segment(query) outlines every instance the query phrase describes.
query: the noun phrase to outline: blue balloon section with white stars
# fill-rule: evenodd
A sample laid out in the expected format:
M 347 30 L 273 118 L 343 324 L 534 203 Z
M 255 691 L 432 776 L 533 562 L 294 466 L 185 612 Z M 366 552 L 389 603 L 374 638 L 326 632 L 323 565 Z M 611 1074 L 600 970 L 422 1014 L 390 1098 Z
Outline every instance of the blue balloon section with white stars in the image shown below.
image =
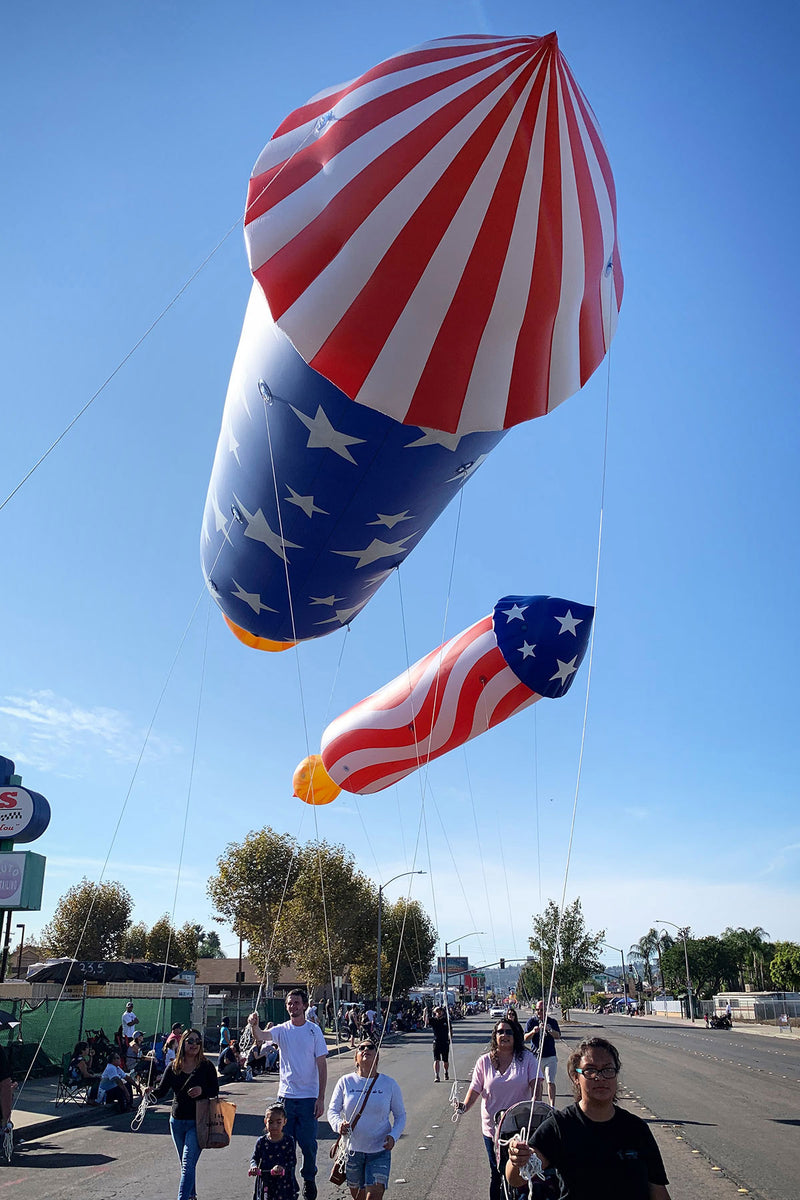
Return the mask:
M 558 698 L 567 692 L 587 650 L 594 613 L 593 607 L 555 597 L 540 596 L 505 596 L 493 608 L 493 627 L 498 646 L 508 666 L 525 685 L 542 697 Z
M 207 583 L 225 616 L 252 635 L 276 642 L 316 638 L 349 624 L 395 567 L 402 562 L 505 432 L 452 435 L 405 425 L 356 403 L 309 367 L 274 324 L 259 288 L 251 297 L 231 378 L 203 521 L 202 560 Z

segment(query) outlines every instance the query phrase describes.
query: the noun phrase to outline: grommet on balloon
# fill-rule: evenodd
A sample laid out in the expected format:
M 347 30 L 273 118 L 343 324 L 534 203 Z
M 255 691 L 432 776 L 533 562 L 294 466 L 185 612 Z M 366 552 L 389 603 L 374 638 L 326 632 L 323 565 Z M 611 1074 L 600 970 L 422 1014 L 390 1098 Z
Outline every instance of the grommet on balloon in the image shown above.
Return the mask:
M 307 757 L 298 765 L 293 775 L 293 794 L 304 802 L 316 806 L 325 805 L 332 802 L 340 793 L 341 789 L 329 776 L 323 764 L 321 756 L 316 754 Z

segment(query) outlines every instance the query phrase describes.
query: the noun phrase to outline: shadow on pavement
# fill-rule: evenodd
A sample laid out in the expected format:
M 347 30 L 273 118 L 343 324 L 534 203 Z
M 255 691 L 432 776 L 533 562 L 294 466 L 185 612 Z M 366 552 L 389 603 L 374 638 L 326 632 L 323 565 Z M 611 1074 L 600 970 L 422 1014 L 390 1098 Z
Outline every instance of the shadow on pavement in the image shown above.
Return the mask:
M 15 1148 L 14 1155 L 15 1164 L 27 1168 L 58 1169 L 104 1165 L 116 1162 L 116 1158 L 103 1154 L 87 1154 L 64 1152 L 55 1144 L 40 1141 L 38 1142 L 22 1143 Z

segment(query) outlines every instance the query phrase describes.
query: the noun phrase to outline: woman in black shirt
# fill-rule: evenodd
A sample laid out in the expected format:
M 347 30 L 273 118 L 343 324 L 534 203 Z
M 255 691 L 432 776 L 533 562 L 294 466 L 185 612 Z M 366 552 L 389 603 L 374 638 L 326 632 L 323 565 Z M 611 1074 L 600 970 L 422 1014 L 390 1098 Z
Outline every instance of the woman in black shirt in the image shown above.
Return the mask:
M 567 1070 L 574 1087 L 576 1103 L 552 1114 L 533 1133 L 528 1144 L 514 1140 L 510 1143 L 506 1179 L 515 1189 L 526 1185 L 519 1171 L 530 1158 L 532 1148 L 545 1168 L 556 1168 L 560 1183 L 559 1200 L 668 1200 L 667 1179 L 658 1147 L 648 1125 L 642 1119 L 616 1106 L 617 1078 L 621 1067 L 617 1049 L 604 1038 L 595 1037 L 581 1043 L 568 1060 Z
M 157 1087 L 146 1091 L 160 1100 L 172 1090 L 173 1096 L 170 1124 L 171 1135 L 182 1167 L 177 1200 L 196 1200 L 196 1167 L 201 1151 L 197 1141 L 196 1124 L 196 1103 L 198 1099 L 218 1096 L 219 1089 L 217 1073 L 212 1064 L 204 1057 L 201 1034 L 191 1028 L 182 1035 L 175 1059 L 167 1069 Z

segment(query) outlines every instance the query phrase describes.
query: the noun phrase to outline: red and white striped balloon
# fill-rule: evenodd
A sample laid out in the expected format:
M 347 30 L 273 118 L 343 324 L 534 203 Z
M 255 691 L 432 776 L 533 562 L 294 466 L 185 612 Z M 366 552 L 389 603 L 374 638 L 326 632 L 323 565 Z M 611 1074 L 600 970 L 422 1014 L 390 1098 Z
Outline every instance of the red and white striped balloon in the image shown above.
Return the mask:
M 250 181 L 245 231 L 251 268 L 263 289 L 276 322 L 309 365 L 358 402 L 407 424 L 458 433 L 506 428 L 551 410 L 581 387 L 603 359 L 615 330 L 623 286 L 617 241 L 615 185 L 596 119 L 552 35 L 541 37 L 466 36 L 430 42 L 389 59 L 345 86 L 320 94 L 285 120 L 261 154 Z
M 491 613 L 416 663 L 410 669 L 333 721 L 323 733 L 321 749 L 323 763 L 330 778 L 343 789 L 362 795 L 379 791 L 402 779 L 428 761 L 436 759 L 537 701 L 541 697 L 521 682 L 507 664 L 498 647 Z

